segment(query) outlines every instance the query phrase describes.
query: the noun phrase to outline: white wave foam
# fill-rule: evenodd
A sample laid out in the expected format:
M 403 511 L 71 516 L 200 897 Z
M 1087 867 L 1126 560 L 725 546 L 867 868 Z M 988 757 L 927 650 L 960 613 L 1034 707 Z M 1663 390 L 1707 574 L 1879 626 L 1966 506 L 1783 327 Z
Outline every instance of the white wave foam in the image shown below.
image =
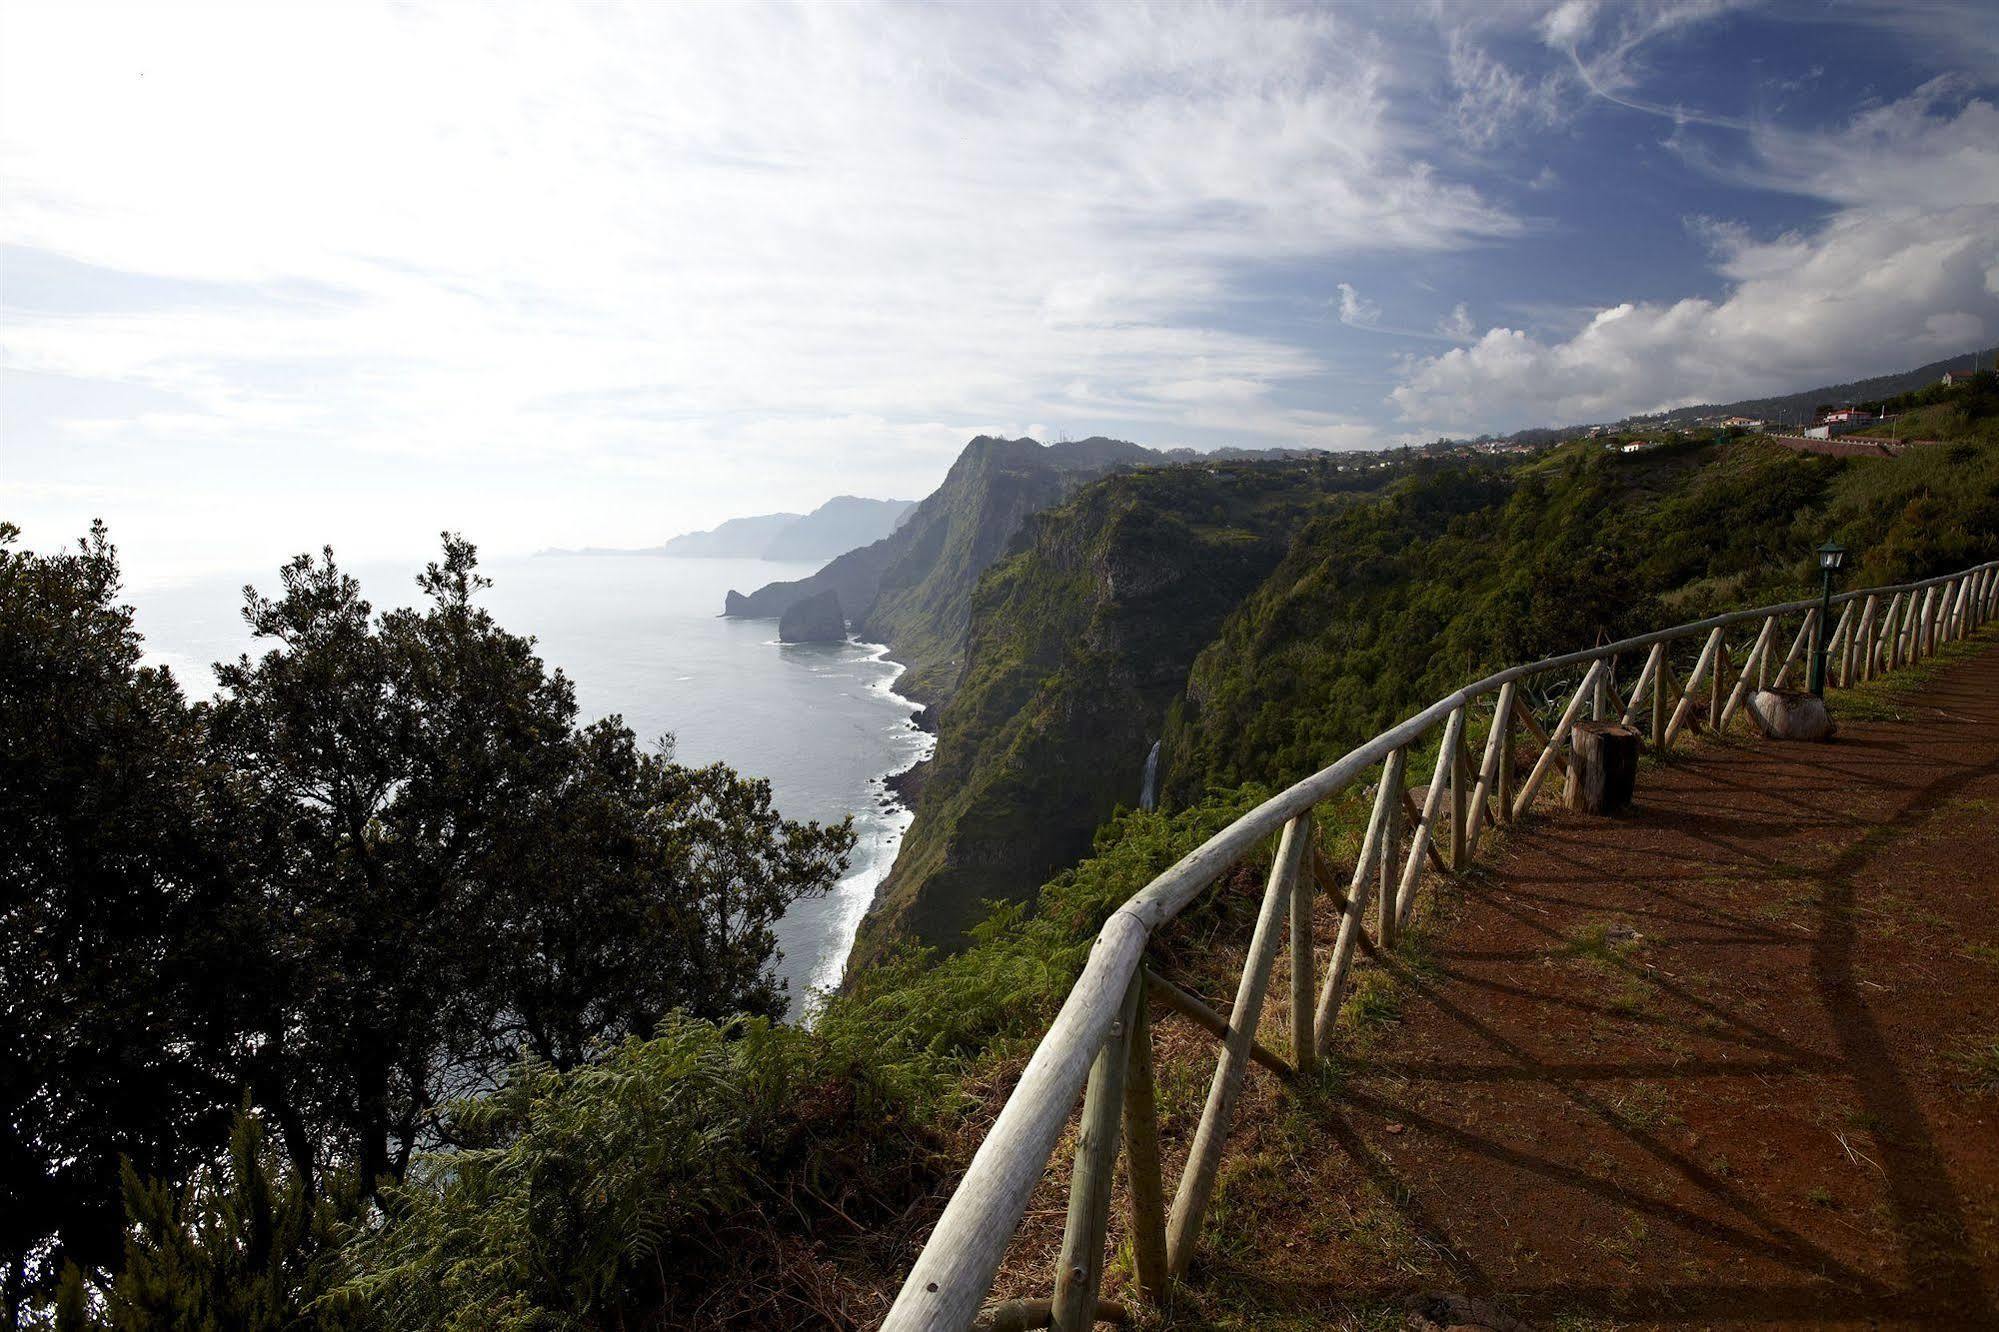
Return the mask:
M 935 736 L 908 727 L 906 722 L 897 728 L 911 736 L 908 747 L 911 757 L 905 765 L 870 779 L 869 788 L 891 794 L 891 803 L 855 817 L 858 825 L 874 824 L 863 866 L 840 881 L 831 895 L 834 906 L 832 946 L 825 950 L 809 981 L 799 1021 L 809 1025 L 829 993 L 841 983 L 858 928 L 895 861 L 903 837 L 913 820 L 913 812 L 886 787 L 886 780 L 909 771 L 935 753 Z M 914 715 L 923 706 L 893 691 L 907 666 L 889 659 L 887 645 L 856 643 L 869 653 L 856 664 L 886 666 L 881 680 L 868 682 L 866 687 Z

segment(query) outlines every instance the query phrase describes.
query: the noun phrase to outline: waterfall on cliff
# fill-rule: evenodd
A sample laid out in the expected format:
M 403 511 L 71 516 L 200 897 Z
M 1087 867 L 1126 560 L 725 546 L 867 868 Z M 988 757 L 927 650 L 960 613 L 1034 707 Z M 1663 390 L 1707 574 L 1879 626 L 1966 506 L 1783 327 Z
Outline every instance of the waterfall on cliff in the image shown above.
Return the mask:
M 1161 746 L 1161 742 L 1155 741 L 1149 752 L 1143 768 L 1139 806 L 1141 810 L 1151 810 L 1155 808 L 1157 800 L 1157 772 Z

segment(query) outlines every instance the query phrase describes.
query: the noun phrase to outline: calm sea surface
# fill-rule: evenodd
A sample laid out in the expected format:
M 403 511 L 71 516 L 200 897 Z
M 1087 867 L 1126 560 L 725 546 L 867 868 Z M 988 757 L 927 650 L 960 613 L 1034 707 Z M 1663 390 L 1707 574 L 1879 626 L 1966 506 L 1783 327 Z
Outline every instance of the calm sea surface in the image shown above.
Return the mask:
M 724 592 L 806 575 L 815 566 L 755 561 L 592 556 L 495 560 L 482 569 L 495 583 L 482 599 L 508 631 L 536 636 L 543 659 L 572 678 L 585 721 L 618 713 L 643 741 L 671 732 L 679 761 L 695 765 L 718 761 L 771 782 L 777 809 L 788 819 L 833 821 L 852 814 L 857 837 L 848 875 L 830 897 L 798 903 L 777 929 L 795 1017 L 806 1010 L 812 990 L 837 984 L 861 916 L 893 859 L 910 814 L 886 795 L 882 779 L 924 758 L 932 741 L 909 723 L 914 707 L 891 692 L 899 669 L 875 645 L 778 644 L 775 622 L 720 619 Z M 127 594 L 153 660 L 171 665 L 191 697 L 205 697 L 215 686 L 209 663 L 255 649 L 238 613 L 244 581 L 274 593 L 275 570 L 258 574 L 131 586 Z M 352 569 L 376 609 L 415 602 L 414 566 L 359 566 Z

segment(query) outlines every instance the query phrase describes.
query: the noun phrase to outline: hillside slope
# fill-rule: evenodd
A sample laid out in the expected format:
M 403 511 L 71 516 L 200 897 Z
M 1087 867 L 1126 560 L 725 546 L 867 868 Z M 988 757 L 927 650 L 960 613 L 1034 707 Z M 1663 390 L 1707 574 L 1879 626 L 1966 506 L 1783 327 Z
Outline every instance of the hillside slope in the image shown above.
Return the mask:
M 1314 770 L 1408 712 L 1491 669 L 1762 599 L 1807 595 L 1817 583 L 1811 550 L 1830 534 L 1857 552 L 1852 578 L 1880 582 L 1960 567 L 1999 547 L 1999 450 L 1956 445 L 1893 459 L 1830 459 L 1748 439 L 1617 453 L 1578 443 L 1531 462 L 1419 459 L 1389 468 L 1340 471 L 1332 461 L 1149 468 L 1105 478 L 1027 524 L 1020 548 L 991 569 L 972 599 L 966 660 L 956 693 L 941 711 L 937 755 L 913 787 L 916 820 L 862 930 L 856 956 L 868 960 L 898 937 L 955 950 L 994 901 L 1019 902 L 1089 851 L 1094 833 L 1119 805 L 1133 805 L 1150 743 L 1161 736 L 1166 805 L 1187 807 L 1217 790 L 1288 783 Z
M 898 937 L 956 949 L 992 900 L 1027 902 L 1042 882 L 1088 853 L 1094 831 L 1120 805 L 1136 805 L 1145 757 L 1195 655 L 1281 558 L 1292 533 L 1310 515 L 1351 492 L 1380 485 L 1386 472 L 1339 471 L 1327 460 L 1146 468 L 1097 481 L 1059 507 L 1029 519 L 1019 549 L 992 568 L 972 596 L 965 665 L 955 693 L 940 715 L 938 752 L 914 792 L 916 818 L 860 936 L 859 957 Z
M 1999 354 L 1999 348 L 1988 348 L 1906 370 L 1845 383 L 1825 385 L 1793 393 L 1743 400 L 1719 405 L 1705 404 L 1672 410 L 1655 419 L 1671 422 L 1690 422 L 1704 416 L 1739 415 L 1769 420 L 1808 420 L 1808 414 L 1821 405 L 1843 405 L 1874 401 L 1937 385 L 1946 371 L 1963 371 L 1975 364 L 1990 368 Z
M 971 592 L 980 574 L 1001 554 L 1027 517 L 1060 501 L 1080 486 L 1118 467 L 1156 461 L 1158 454 L 1134 444 L 1101 438 L 1043 446 L 1030 439 L 1003 440 L 982 435 L 967 444 L 942 483 L 890 536 L 842 555 L 806 579 L 769 584 L 748 595 L 730 591 L 724 613 L 734 617 L 772 617 L 810 596 L 834 589 L 861 638 L 888 643 L 908 670 L 897 688 L 926 704 L 941 701 L 950 691 L 966 626 Z
M 1761 600 L 1811 594 L 1818 582 L 1812 551 L 1830 535 L 1856 552 L 1851 582 L 1881 583 L 1960 568 L 1999 549 L 1999 448 L 1964 446 L 1913 452 L 1896 459 L 1830 459 L 1749 439 L 1621 454 L 1577 443 L 1510 472 L 1477 476 L 1455 468 L 1432 469 L 1395 487 L 1379 501 L 1322 517 L 1305 528 L 1272 576 L 1235 612 L 1195 664 L 1167 727 L 1163 761 L 1167 798 L 1186 801 L 1215 786 L 1286 782 L 1307 774 L 1416 706 L 1492 669 Z

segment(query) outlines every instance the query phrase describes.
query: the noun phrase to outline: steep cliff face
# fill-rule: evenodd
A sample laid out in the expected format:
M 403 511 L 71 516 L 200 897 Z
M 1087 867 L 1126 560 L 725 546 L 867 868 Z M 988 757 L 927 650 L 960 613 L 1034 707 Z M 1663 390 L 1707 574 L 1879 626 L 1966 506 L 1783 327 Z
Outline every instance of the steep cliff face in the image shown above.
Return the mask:
M 803 643 L 812 642 L 844 642 L 847 636 L 847 624 L 837 591 L 829 588 L 789 607 L 779 619 L 779 639 L 783 642 Z
M 872 604 L 881 572 L 899 553 L 900 532 L 842 555 L 806 579 L 770 583 L 747 595 L 729 589 L 725 599 L 724 616 L 739 618 L 777 618 L 796 603 L 830 590 L 836 593 L 849 612 Z
M 894 658 L 909 667 L 897 688 L 926 704 L 943 700 L 957 675 L 972 590 L 980 574 L 1000 555 L 1028 516 L 1057 503 L 1078 487 L 1117 468 L 1159 460 L 1155 452 L 1133 444 L 1101 438 L 1045 446 L 1028 439 L 1005 440 L 981 436 L 967 445 L 936 492 L 921 502 L 890 536 L 837 558 L 808 579 L 767 585 L 748 595 L 730 591 L 724 614 L 745 617 L 781 616 L 792 604 L 829 589 L 836 591 L 860 636 L 889 644 Z
M 1159 467 L 1108 477 L 1026 523 L 1019 545 L 981 580 L 971 600 L 964 670 L 940 715 L 938 750 L 917 791 L 916 818 L 856 945 L 861 959 L 898 937 L 955 949 L 992 899 L 1027 901 L 1044 881 L 1088 852 L 1094 829 L 1119 805 L 1136 805 L 1145 758 L 1192 661 L 1226 617 L 1282 557 L 1290 533 L 1339 489 L 1323 463 Z

